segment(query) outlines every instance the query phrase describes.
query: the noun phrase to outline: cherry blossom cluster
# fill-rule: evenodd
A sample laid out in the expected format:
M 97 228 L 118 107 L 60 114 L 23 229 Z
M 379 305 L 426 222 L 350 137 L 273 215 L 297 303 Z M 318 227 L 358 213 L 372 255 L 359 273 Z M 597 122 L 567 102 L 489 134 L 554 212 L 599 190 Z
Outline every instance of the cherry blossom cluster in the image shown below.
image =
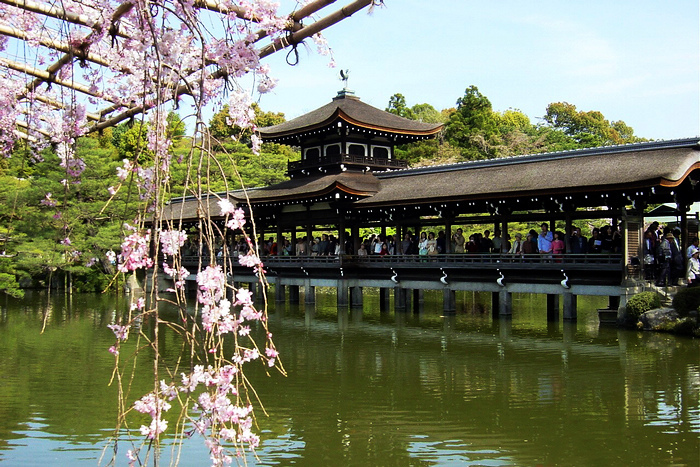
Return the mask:
M 221 9 L 225 12 L 231 4 L 230 12 L 217 15 L 199 9 L 196 1 L 168 2 L 164 0 L 138 0 L 130 8 L 122 9 L 118 21 L 114 22 L 114 13 L 125 4 L 120 0 L 63 0 L 58 8 L 81 19 L 82 25 L 49 18 L 40 13 L 2 3 L 0 7 L 0 25 L 21 32 L 23 40 L 32 47 L 28 61 L 46 67 L 64 54 L 44 44 L 61 44 L 63 49 L 72 47 L 75 58 L 56 70 L 55 79 L 69 83 L 77 83 L 89 98 L 76 97 L 75 92 L 63 93 L 50 86 L 39 90 L 49 99 L 34 100 L 31 89 L 22 90 L 26 83 L 16 71 L 0 76 L 0 150 L 8 155 L 16 137 L 14 124 L 16 120 L 31 121 L 45 131 L 54 143 L 62 141 L 67 143 L 84 132 L 87 112 L 84 103 L 92 104 L 93 115 L 108 103 L 118 112 L 134 104 L 145 104 L 150 109 L 174 98 L 173 91 L 184 85 L 200 106 L 219 98 L 226 84 L 247 74 L 255 75 L 256 93 L 266 93 L 273 89 L 276 82 L 270 75 L 270 68 L 260 63 L 257 41 L 261 36 L 274 43 L 285 35 L 290 24 L 289 17 L 276 13 L 280 3 L 270 0 L 251 0 L 221 1 Z M 149 149 L 157 154 L 167 146 L 164 130 L 151 120 L 156 138 L 149 137 Z M 3 35 L 0 39 L 0 53 L 9 48 L 10 40 Z M 221 27 L 202 27 L 218 18 Z M 53 124 L 60 117 L 63 121 L 62 126 Z M 215 38 L 211 31 L 224 31 Z
M 163 271 L 171 277 L 174 281 L 175 289 L 180 289 L 184 288 L 185 282 L 190 273 L 187 269 L 181 266 L 177 268 L 170 267 L 165 261 L 162 266 L 163 266 Z M 167 291 L 174 291 L 174 289 L 170 289 Z
M 180 249 L 183 246 L 187 239 L 187 234 L 185 231 L 167 230 L 160 230 L 159 235 L 162 251 L 165 255 L 174 256 L 179 255 Z
M 243 229 L 243 227 L 246 223 L 245 214 L 242 208 L 237 208 L 227 199 L 223 199 L 218 202 L 220 207 L 221 215 L 226 217 L 231 216 L 231 218 L 226 220 L 226 227 L 232 230 Z
M 168 425 L 167 421 L 162 419 L 162 414 L 171 408 L 171 404 L 153 393 L 149 393 L 134 403 L 134 409 L 140 412 L 151 416 L 152 420 L 149 426 L 141 425 L 140 430 L 141 434 L 149 439 L 154 439 L 166 430 Z
M 121 252 L 118 256 L 118 270 L 124 273 L 143 268 L 152 268 L 153 262 L 149 255 L 148 246 L 150 239 L 150 229 L 143 234 L 139 232 L 135 231 L 130 235 L 125 238 L 121 245 Z
M 193 420 L 194 431 L 206 437 L 205 442 L 210 450 L 211 459 L 214 465 L 228 464 L 231 460 L 221 444 L 221 440 L 232 442 L 236 447 L 245 446 L 254 450 L 260 443 L 259 436 L 252 432 L 253 422 L 252 416 L 253 408 L 250 404 L 242 405 L 232 402 L 231 397 L 239 396 L 238 383 L 239 367 L 235 365 L 224 365 L 217 369 L 211 366 L 205 369 L 203 365 L 197 365 L 190 374 L 181 373 L 180 391 L 188 393 L 195 393 L 201 384 L 205 390 L 200 393 L 193 408 L 200 418 Z M 218 436 L 214 436 L 214 429 L 218 430 Z

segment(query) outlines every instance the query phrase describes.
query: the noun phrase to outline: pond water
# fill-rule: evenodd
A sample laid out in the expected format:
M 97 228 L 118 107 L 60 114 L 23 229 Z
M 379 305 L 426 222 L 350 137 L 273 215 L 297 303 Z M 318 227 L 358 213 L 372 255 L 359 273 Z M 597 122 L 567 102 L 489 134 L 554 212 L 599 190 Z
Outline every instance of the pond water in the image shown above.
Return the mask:
M 443 317 L 440 297 L 426 291 L 421 313 L 379 312 L 379 292 L 368 290 L 363 310 L 336 309 L 334 292 L 318 290 L 316 305 L 270 304 L 270 326 L 288 376 L 255 368 L 248 373 L 269 415 L 257 414 L 262 441 L 257 458 L 248 458 L 249 465 L 491 465 L 636 465 L 700 465 L 700 340 L 598 327 L 596 309 L 606 305 L 598 299 L 579 298 L 579 322 L 547 322 L 544 296 L 515 295 L 512 320 L 491 320 L 489 295 L 458 293 L 458 312 Z M 114 358 L 107 350 L 114 342 L 114 334 L 106 327 L 127 304 L 114 296 L 28 294 L 24 300 L 3 299 L 0 308 L 0 462 L 7 465 L 106 465 L 112 454 L 100 458 L 116 424 L 116 388 L 109 385 Z M 184 442 L 179 465 L 188 466 L 209 465 L 208 454 L 200 438 Z M 177 359 L 179 336 L 163 327 L 162 352 L 166 359 Z M 132 390 L 139 397 L 149 391 L 151 367 L 147 365 L 134 379 Z M 171 454 L 166 442 L 161 465 L 169 465 Z M 116 465 L 128 464 L 120 450 Z

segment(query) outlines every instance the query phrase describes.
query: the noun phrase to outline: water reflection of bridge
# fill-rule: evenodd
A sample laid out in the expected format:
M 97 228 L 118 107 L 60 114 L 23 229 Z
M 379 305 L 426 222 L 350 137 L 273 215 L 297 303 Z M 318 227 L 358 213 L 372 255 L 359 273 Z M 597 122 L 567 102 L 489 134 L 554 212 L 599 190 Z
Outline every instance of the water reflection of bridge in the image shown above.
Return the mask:
M 387 310 L 390 305 L 390 293 L 394 295 L 394 309 L 399 310 L 417 310 L 424 290 L 440 290 L 443 294 L 443 311 L 448 312 L 455 311 L 455 292 L 460 291 L 492 292 L 494 315 L 508 316 L 512 314 L 512 293 L 535 293 L 547 295 L 548 319 L 558 320 L 559 300 L 563 300 L 563 318 L 576 320 L 576 296 L 583 295 L 618 297 L 625 294 L 623 289 L 624 265 L 620 254 L 577 255 L 568 254 L 553 258 L 536 255 L 517 256 L 490 254 L 445 254 L 427 257 L 416 255 L 359 256 L 355 255 L 327 256 L 271 256 L 263 258 L 268 281 L 274 288 L 275 300 L 299 303 L 302 289 L 305 303 L 315 303 L 315 287 L 332 287 L 337 289 L 337 305 L 343 307 L 363 307 L 363 288 L 370 287 L 380 289 L 380 307 Z M 230 262 L 234 281 L 255 289 L 259 284 L 259 278 L 248 268 L 240 266 L 235 260 Z M 200 259 L 196 256 L 183 257 L 183 266 L 196 269 Z

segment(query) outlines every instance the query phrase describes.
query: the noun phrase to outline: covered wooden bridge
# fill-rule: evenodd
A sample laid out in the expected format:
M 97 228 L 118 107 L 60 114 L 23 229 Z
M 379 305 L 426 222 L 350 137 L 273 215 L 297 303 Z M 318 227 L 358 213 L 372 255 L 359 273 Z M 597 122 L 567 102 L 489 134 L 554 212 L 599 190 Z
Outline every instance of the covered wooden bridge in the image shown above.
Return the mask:
M 393 289 L 396 308 L 406 308 L 424 289 L 443 289 L 445 310 L 454 309 L 454 291 L 463 290 L 492 291 L 497 311 L 505 316 L 511 313 L 511 293 L 528 292 L 548 294 L 552 319 L 562 296 L 565 318 L 575 319 L 577 295 L 603 295 L 623 299 L 643 288 L 642 239 L 646 212 L 651 206 L 671 202 L 681 223 L 683 243 L 698 232 L 689 232 L 687 217 L 691 204 L 700 200 L 700 143 L 697 138 L 531 155 L 411 169 L 394 157 L 394 145 L 437 135 L 441 126 L 407 120 L 369 106 L 345 89 L 329 104 L 300 118 L 260 131 L 264 139 L 300 146 L 303 160 L 289 163 L 289 180 L 273 186 L 194 199 L 175 200 L 171 205 L 173 217 L 183 214 L 183 220 L 195 221 L 200 216 L 219 217 L 216 200 L 226 195 L 254 217 L 259 238 L 274 237 L 280 246 L 286 236 L 294 244 L 299 237 L 313 238 L 315 232 L 329 232 L 338 237 L 340 245 L 351 245 L 347 254 L 336 256 L 280 256 L 264 258 L 269 280 L 276 285 L 276 298 L 283 300 L 287 286 L 290 300 L 299 300 L 299 287 L 305 289 L 305 300 L 312 301 L 314 286 L 337 286 L 339 305 L 360 305 L 362 287 L 380 287 L 384 298 Z M 401 239 L 407 231 L 444 230 L 448 237 L 457 226 L 481 224 L 507 235 L 511 222 L 548 223 L 553 231 L 556 222 L 565 223 L 567 234 L 576 221 L 606 219 L 621 229 L 623 245 L 621 254 L 576 255 L 567 253 L 560 258 L 514 257 L 504 254 L 466 255 L 449 251 L 429 259 L 409 255 L 357 257 L 361 227 L 373 227 L 384 233 L 391 227 Z M 253 283 L 258 279 L 242 268 L 234 270 L 235 280 Z

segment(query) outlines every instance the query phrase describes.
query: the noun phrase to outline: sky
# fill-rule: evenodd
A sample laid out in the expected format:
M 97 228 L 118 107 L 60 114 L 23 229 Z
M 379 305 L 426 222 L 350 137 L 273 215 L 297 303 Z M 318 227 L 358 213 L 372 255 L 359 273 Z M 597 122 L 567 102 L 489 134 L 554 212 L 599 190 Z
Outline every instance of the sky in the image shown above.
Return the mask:
M 319 56 L 312 42 L 299 47 L 299 65 L 291 66 L 286 63 L 286 51 L 279 52 L 265 59 L 280 82 L 271 93 L 263 96 L 260 102 L 262 110 L 284 113 L 288 120 L 327 104 L 344 87 L 339 77 L 339 69 L 350 70 L 349 88 L 366 103 L 384 109 L 394 93 L 404 94 L 408 105 L 427 103 L 439 110 L 453 107 L 469 86 L 474 85 L 491 101 L 494 110 L 501 112 L 512 108 L 524 112 L 533 123 L 540 122 L 549 103 L 568 102 L 581 111 L 599 110 L 610 121 L 622 120 L 634 129 L 637 136 L 653 139 L 677 139 L 700 135 L 700 9 L 698 0 L 650 1 L 557 1 L 385 0 L 385 7 L 375 8 L 370 16 L 363 10 L 326 30 L 324 34 L 333 52 L 336 68 L 329 67 L 329 57 Z M 321 11 L 325 16 L 351 0 L 341 0 Z M 280 12 L 290 10 L 288 1 L 283 1 Z

